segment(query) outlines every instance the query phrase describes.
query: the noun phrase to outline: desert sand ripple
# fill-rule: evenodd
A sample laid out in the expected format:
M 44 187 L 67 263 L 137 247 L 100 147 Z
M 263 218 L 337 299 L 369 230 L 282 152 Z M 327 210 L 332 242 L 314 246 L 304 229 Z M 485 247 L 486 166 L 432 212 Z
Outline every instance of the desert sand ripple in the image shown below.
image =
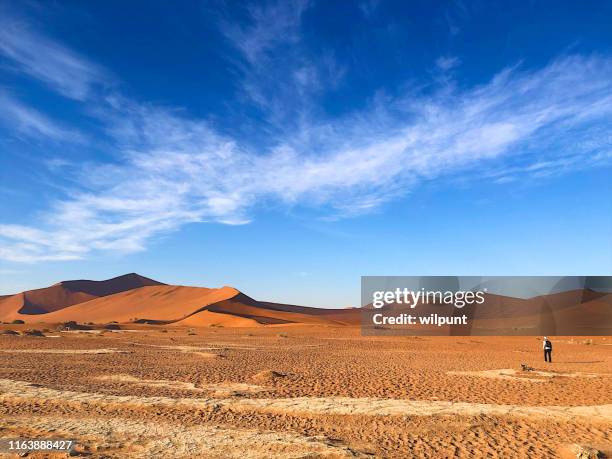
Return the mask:
M 73 418 L 46 416 L 23 416 L 1 421 L 5 433 L 18 435 L 25 429 L 29 432 L 35 432 L 39 435 L 50 435 L 54 437 L 77 438 L 77 444 L 85 444 L 95 451 L 118 454 L 116 457 L 147 458 L 161 457 L 191 458 L 195 457 L 218 458 L 296 458 L 313 457 L 330 458 L 365 457 L 360 453 L 321 437 L 309 437 L 291 433 L 225 428 L 217 426 L 185 426 L 163 422 L 151 422 L 117 418 Z M 240 449 L 235 448 L 237 444 L 241 445 Z
M 453 375 L 479 377 L 484 378 L 499 379 L 538 383 L 548 381 L 544 378 L 562 377 L 579 378 L 593 378 L 609 376 L 610 375 L 604 374 L 577 372 L 550 372 L 535 370 L 525 372 L 510 368 L 511 369 L 496 369 L 476 371 L 448 371 L 447 375 Z
M 94 378 L 103 381 L 109 381 L 129 383 L 152 387 L 159 387 L 197 392 L 213 393 L 214 395 L 219 397 L 240 395 L 246 393 L 252 393 L 272 390 L 269 388 L 252 384 L 240 383 L 234 383 L 228 382 L 198 386 L 192 383 L 180 381 L 158 379 L 158 380 L 138 378 L 130 375 L 123 375 L 118 374 L 114 375 L 107 375 L 99 376 Z
M 109 348 L 91 349 L 53 349 L 4 349 L 0 350 L 0 352 L 5 353 L 39 354 L 102 354 L 125 353 L 129 353 L 129 351 L 122 350 Z
M 124 396 L 59 390 L 43 387 L 26 382 L 0 379 L 0 401 L 27 399 L 58 400 L 63 402 L 74 403 L 121 404 L 143 406 L 164 406 L 182 408 L 218 409 L 223 408 L 238 411 L 252 411 L 268 413 L 294 414 L 326 414 L 375 416 L 394 415 L 417 416 L 450 415 L 475 416 L 482 415 L 502 416 L 539 417 L 566 419 L 585 417 L 592 421 L 612 422 L 612 404 L 591 406 L 524 406 L 442 401 L 417 401 L 398 399 L 331 397 L 320 398 L 312 397 L 284 398 L 272 399 L 188 398 L 151 397 Z

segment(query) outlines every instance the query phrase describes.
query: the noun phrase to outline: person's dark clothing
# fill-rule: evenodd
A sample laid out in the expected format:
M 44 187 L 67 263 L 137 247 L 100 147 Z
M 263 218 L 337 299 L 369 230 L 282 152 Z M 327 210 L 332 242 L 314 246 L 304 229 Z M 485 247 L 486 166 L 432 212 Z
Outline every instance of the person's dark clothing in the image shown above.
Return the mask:
M 552 351 L 552 343 L 548 340 L 547 339 L 544 343 L 544 357 L 545 361 L 551 363 L 552 361 L 552 355 L 551 357 Z

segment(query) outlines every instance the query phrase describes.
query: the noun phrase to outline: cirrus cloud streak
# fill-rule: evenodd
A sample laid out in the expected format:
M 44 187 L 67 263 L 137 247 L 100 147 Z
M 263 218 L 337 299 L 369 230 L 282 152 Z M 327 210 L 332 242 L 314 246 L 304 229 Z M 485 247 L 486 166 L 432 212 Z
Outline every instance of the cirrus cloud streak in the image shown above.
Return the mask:
M 305 118 L 291 134 L 282 130 L 263 147 L 224 133 L 204 120 L 192 118 L 170 108 L 140 104 L 122 96 L 117 89 L 103 97 L 92 90 L 104 72 L 61 45 L 45 39 L 43 48 L 50 51 L 39 64 L 35 49 L 28 49 L 20 59 L 13 50 L 42 46 L 43 37 L 27 35 L 21 42 L 16 35 L 0 50 L 28 75 L 40 78 L 63 95 L 86 102 L 89 112 L 112 141 L 115 163 L 86 163 L 72 172 L 76 185 L 55 201 L 30 225 L 8 222 L 0 223 L 0 259 L 18 262 L 80 259 L 98 251 L 131 252 L 142 250 L 156 238 L 190 223 L 246 224 L 256 216 L 258 206 L 309 207 L 328 217 L 342 217 L 367 212 L 410 192 L 423 181 L 440 180 L 460 174 L 476 175 L 502 184 L 523 177 L 537 178 L 560 171 L 566 173 L 582 167 L 596 167 L 611 162 L 612 140 L 605 132 L 612 116 L 612 61 L 606 57 L 565 56 L 540 69 L 505 68 L 485 84 L 469 89 L 448 85 L 427 94 L 415 92 L 372 102 L 367 109 L 335 119 Z M 47 134 L 56 140 L 70 131 L 47 128 L 40 118 L 19 118 L 39 135 Z M 268 49 L 274 41 L 268 37 L 261 43 L 243 50 L 247 59 Z M 64 73 L 59 70 L 62 63 L 75 63 Z M 43 67 L 56 71 L 41 76 Z M 64 79 L 76 81 L 72 87 Z

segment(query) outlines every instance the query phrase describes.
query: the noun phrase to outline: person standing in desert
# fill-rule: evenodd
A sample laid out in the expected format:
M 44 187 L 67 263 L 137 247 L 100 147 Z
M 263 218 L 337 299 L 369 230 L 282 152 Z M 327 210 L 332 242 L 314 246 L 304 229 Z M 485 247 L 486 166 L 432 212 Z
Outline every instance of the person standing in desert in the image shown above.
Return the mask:
M 552 363 L 552 356 L 551 358 L 552 352 L 552 344 L 550 340 L 546 337 L 544 337 L 543 342 L 544 358 L 546 362 Z

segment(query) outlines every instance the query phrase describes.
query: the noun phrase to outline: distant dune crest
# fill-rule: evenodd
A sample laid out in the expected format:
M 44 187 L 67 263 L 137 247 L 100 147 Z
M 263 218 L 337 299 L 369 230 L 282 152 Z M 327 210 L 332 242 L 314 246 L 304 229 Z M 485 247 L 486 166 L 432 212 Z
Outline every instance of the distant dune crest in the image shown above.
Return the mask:
M 58 323 L 71 321 L 101 324 L 112 322 L 175 325 L 194 327 L 248 327 L 301 324 L 341 326 L 346 325 L 357 326 L 361 324 L 362 314 L 375 313 L 370 304 L 362 308 L 326 309 L 259 301 L 230 286 L 218 288 L 192 287 L 165 284 L 134 273 L 102 281 L 82 280 L 63 281 L 46 288 L 31 290 L 9 296 L 0 297 L 0 321 L 8 322 L 22 320 L 27 323 Z M 612 294 L 581 289 L 522 299 L 487 293 L 485 305 L 460 309 L 469 317 L 470 326 L 481 330 L 475 334 L 515 334 L 520 332 L 551 335 L 558 334 L 573 335 L 582 332 L 595 335 L 611 329 L 610 310 L 612 306 Z M 420 314 L 441 313 L 438 305 L 418 304 Z M 471 334 L 471 329 L 462 329 L 460 334 Z
M 274 324 L 301 324 L 358 325 L 360 319 L 358 310 L 313 308 L 257 301 L 232 287 L 211 288 L 168 285 L 137 274 L 132 273 L 102 281 L 82 280 L 63 281 L 48 287 L 24 292 L 10 296 L 0 297 L 0 321 L 22 320 L 28 323 L 56 323 L 69 321 L 103 323 L 115 321 L 122 323 L 145 323 L 192 326 L 249 327 Z
M 57 311 L 73 305 L 81 303 L 97 298 L 134 289 L 139 287 L 164 284 L 134 273 L 131 273 L 103 281 L 79 280 L 63 281 L 49 287 L 27 291 L 21 294 L 22 307 L 17 312 L 25 315 L 42 314 Z

